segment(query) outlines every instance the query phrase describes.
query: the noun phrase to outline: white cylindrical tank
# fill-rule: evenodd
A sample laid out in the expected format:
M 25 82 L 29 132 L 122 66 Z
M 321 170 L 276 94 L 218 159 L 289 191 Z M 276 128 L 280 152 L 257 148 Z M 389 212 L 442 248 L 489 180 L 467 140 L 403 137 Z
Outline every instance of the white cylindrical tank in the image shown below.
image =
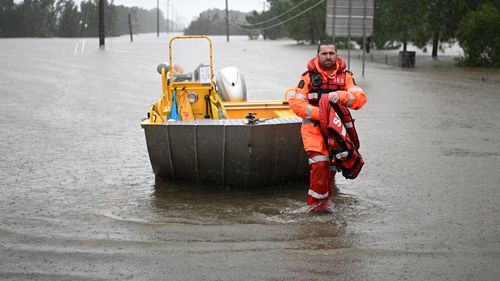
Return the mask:
M 246 101 L 247 97 L 245 80 L 243 75 L 237 68 L 233 66 L 229 66 L 221 69 L 217 75 L 216 82 L 217 90 L 223 101 Z

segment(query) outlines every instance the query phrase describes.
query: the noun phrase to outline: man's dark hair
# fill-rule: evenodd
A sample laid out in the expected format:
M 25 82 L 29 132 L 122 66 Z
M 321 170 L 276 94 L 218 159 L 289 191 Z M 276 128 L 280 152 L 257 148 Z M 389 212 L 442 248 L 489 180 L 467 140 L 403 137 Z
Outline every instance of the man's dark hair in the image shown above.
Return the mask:
M 322 41 L 318 44 L 317 51 L 318 55 L 320 51 L 320 47 L 323 45 L 333 45 L 335 49 L 336 52 L 337 50 L 336 45 L 331 41 Z

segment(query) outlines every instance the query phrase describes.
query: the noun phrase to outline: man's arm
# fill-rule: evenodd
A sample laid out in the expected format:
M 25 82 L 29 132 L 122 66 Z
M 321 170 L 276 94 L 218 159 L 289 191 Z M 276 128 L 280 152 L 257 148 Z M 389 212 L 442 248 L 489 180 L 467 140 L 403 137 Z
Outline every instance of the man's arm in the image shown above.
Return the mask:
M 354 82 L 352 76 L 349 72 L 346 72 L 346 85 L 347 91 L 341 91 L 333 92 L 329 93 L 329 101 L 333 103 L 337 103 L 338 102 L 343 105 L 356 110 L 361 108 L 366 102 L 366 96 L 363 90 L 358 86 Z
M 308 103 L 307 95 L 309 92 L 309 88 L 308 86 L 310 82 L 310 78 L 308 73 L 306 73 L 302 76 L 298 85 L 295 89 L 295 93 L 289 96 L 288 101 L 290 107 L 294 113 L 303 118 L 305 122 L 314 120 L 317 121 L 320 119 L 318 107 L 313 106 Z

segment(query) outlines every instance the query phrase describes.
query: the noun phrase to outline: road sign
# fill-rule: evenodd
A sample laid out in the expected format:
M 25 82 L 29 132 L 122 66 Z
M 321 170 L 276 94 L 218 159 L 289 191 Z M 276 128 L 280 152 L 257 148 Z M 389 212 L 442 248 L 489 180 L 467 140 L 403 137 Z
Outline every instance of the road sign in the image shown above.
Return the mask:
M 356 37 L 360 38 L 364 36 L 372 36 L 373 30 L 374 0 L 327 0 L 326 34 L 335 37 Z M 363 33 L 363 26 L 365 27 Z

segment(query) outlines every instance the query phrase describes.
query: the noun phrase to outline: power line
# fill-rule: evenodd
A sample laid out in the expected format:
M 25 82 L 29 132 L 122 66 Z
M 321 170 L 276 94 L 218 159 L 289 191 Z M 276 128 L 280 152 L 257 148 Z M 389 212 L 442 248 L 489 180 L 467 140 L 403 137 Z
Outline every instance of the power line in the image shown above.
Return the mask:
M 288 10 L 276 16 L 266 20 L 260 22 L 252 23 L 234 22 L 237 24 L 248 26 L 251 26 L 262 25 L 266 23 L 270 22 L 283 16 L 294 10 L 310 0 L 305 0 L 292 7 Z
M 320 1 L 297 14 L 292 17 L 272 25 L 264 27 L 254 28 L 247 28 L 239 25 L 238 23 L 231 20 L 230 24 L 242 30 L 251 31 L 265 30 L 268 29 L 276 27 L 284 24 L 306 13 L 312 9 L 318 6 L 327 0 L 320 0 Z

